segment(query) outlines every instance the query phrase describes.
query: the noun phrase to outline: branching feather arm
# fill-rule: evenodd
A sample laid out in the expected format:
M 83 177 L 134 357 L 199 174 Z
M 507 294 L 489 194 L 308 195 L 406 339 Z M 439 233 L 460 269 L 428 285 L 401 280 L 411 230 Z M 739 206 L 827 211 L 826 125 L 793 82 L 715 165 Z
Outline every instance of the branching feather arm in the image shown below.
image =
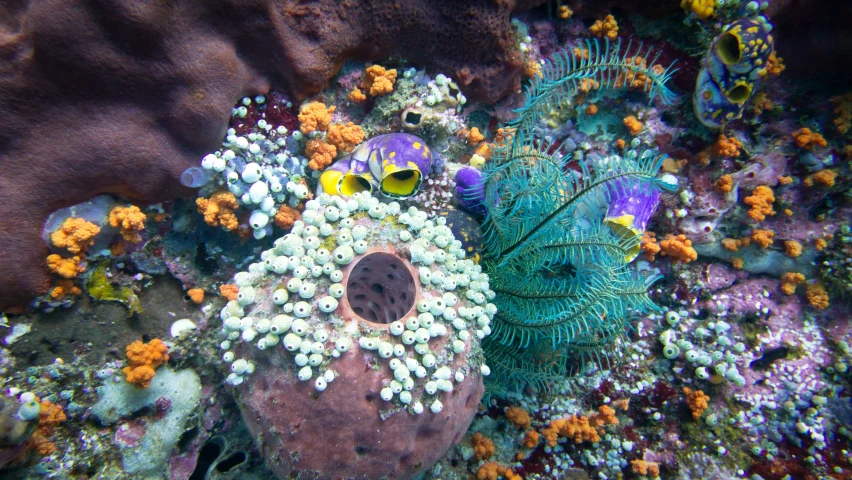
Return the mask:
M 586 40 L 558 53 L 542 67 L 542 75 L 525 88 L 526 105 L 516 111 L 519 117 L 508 123 L 509 133 L 505 142 L 496 148 L 482 175 L 485 209 L 483 270 L 488 274 L 498 312 L 491 326 L 492 334 L 482 341 L 494 380 L 501 384 L 488 390 L 496 395 L 528 385 L 545 391 L 557 379 L 576 372 L 588 361 L 609 363 L 614 351 L 607 347 L 622 338 L 633 316 L 657 308 L 647 296 L 647 288 L 656 278 L 639 277 L 625 259 L 638 240 L 613 231 L 604 225 L 602 213 L 615 195 L 627 192 L 667 188 L 656 176 L 665 157 L 653 151 L 627 151 L 624 156 L 608 156 L 606 165 L 585 161 L 574 161 L 554 144 L 535 137 L 533 128 L 539 119 L 557 105 L 573 97 L 583 82 L 604 89 L 627 85 L 644 90 L 652 100 L 657 96 L 666 104 L 675 97 L 665 84 L 675 70 L 655 65 L 660 55 L 638 45 Z

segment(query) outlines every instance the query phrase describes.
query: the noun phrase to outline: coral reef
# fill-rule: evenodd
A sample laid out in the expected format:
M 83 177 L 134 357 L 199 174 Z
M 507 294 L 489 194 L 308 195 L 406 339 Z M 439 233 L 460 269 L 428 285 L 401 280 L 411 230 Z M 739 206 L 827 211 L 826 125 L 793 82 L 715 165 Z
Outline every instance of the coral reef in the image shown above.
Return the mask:
M 0 95 L 7 110 L 0 139 L 3 240 L 25 238 L 28 244 L 0 243 L 0 262 L 17 261 L 0 290 L 50 274 L 26 310 L 0 312 L 0 478 L 211 478 L 415 478 L 423 480 L 609 478 L 844 478 L 850 476 L 852 329 L 848 320 L 852 287 L 852 151 L 846 63 L 839 25 L 849 25 L 850 6 L 785 0 L 551 2 L 526 12 L 509 12 L 536 2 L 403 2 L 397 5 L 323 1 L 289 4 L 159 5 L 48 5 L 37 1 L 0 5 Z M 480 102 L 481 86 L 509 94 L 495 103 Z M 452 56 L 425 60 L 407 53 L 449 50 Z M 37 270 L 19 252 L 38 249 Z M 496 73 L 490 87 L 471 78 Z

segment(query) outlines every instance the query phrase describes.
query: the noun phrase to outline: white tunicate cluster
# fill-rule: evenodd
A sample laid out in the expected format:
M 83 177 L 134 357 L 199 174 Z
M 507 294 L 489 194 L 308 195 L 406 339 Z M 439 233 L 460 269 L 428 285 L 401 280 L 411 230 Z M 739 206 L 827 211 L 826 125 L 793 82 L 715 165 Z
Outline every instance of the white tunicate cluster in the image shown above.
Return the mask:
M 426 404 L 433 413 L 442 410 L 441 397 L 474 374 L 488 375 L 491 371 L 482 361 L 478 340 L 488 335 L 496 307 L 487 301 L 495 296 L 481 267 L 465 257 L 465 251 L 443 219 L 432 220 L 423 212 L 413 207 L 403 210 L 396 201 L 385 205 L 365 192 L 345 199 L 322 194 L 307 202 L 301 220 L 295 222 L 291 231 L 275 241 L 272 248 L 261 253 L 260 259 L 233 278 L 239 289 L 236 300 L 227 303 L 220 313 L 223 323 L 223 360 L 231 370 L 228 383 L 239 384 L 256 368 L 249 358 L 238 358 L 245 350 L 236 346 L 240 341 L 264 351 L 290 355 L 293 371 L 301 382 L 311 381 L 317 391 L 331 390 L 335 375 L 330 369 L 336 359 L 355 349 L 373 356 L 377 363 L 387 365 L 388 376 L 381 391 L 382 400 L 398 402 L 414 414 L 422 413 Z M 370 247 L 389 243 L 430 281 L 421 282 L 413 311 L 383 327 L 363 321 L 350 322 L 339 314 L 340 299 L 346 296 L 344 273 Z M 462 354 L 476 366 L 453 360 Z
M 235 129 L 229 129 L 221 149 L 204 157 L 201 162 L 202 168 L 214 174 L 199 194 L 207 196 L 224 186 L 250 211 L 249 223 L 253 230 L 255 238 L 259 239 L 271 234 L 274 217 L 282 205 L 296 207 L 310 194 L 302 179 L 307 163 L 305 158 L 296 154 L 300 149 L 301 134 L 289 133 L 286 127 L 273 125 L 260 118 L 251 133 L 238 136 Z M 266 102 L 264 97 L 259 96 L 254 99 L 244 98 L 243 106 L 233 109 L 235 119 L 247 116 L 247 107 L 256 102 L 256 108 L 264 108 Z
M 721 320 L 708 322 L 699 326 L 692 325 L 688 327 L 683 323 L 691 323 L 686 310 L 678 312 L 669 310 L 664 317 L 668 324 L 679 329 L 672 328 L 664 331 L 658 338 L 663 346 L 662 353 L 668 359 L 674 361 L 683 358 L 699 380 L 724 379 L 738 386 L 744 386 L 746 381 L 738 369 L 738 363 L 742 364 L 741 357 L 746 350 L 745 344 L 732 338 L 729 324 Z

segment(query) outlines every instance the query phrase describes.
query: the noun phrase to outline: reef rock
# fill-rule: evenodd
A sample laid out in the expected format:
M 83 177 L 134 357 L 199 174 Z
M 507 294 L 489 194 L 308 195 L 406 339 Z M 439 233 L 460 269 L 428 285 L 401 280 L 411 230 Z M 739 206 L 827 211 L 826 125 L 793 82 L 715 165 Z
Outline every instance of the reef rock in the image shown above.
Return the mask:
M 51 211 L 83 202 L 101 193 L 115 194 L 140 203 L 156 203 L 192 193 L 178 182 L 181 173 L 219 145 L 234 104 L 241 96 L 265 93 L 273 85 L 299 99 L 319 91 L 347 59 L 369 60 L 399 55 L 416 64 L 454 76 L 469 98 L 491 101 L 518 89 L 522 64 L 509 22 L 511 12 L 539 4 L 540 0 L 477 1 L 461 3 L 449 0 L 392 2 L 323 0 L 305 4 L 272 0 L 203 2 L 182 0 L 172 2 L 15 0 L 0 4 L 0 188 L 0 264 L 5 280 L 0 291 L 0 310 L 24 304 L 30 296 L 48 291 L 50 280 L 44 262 L 48 248 L 38 241 L 42 225 Z

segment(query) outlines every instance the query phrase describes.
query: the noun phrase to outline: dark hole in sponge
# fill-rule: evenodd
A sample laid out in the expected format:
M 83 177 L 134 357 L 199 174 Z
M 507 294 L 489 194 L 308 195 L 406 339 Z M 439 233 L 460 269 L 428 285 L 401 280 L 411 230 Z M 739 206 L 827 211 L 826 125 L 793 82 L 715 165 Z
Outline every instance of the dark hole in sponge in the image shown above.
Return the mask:
M 403 260 L 392 254 L 381 252 L 369 254 L 360 259 L 352 270 L 359 272 L 358 282 L 351 278 L 347 285 L 347 299 L 353 311 L 365 320 L 383 324 L 387 324 L 400 319 L 410 310 L 414 303 L 416 283 L 413 277 Z
M 210 467 L 218 458 L 224 447 L 224 441 L 220 438 L 214 437 L 203 445 L 198 455 L 196 466 L 189 480 L 204 480 Z
M 404 120 L 405 123 L 411 126 L 419 126 L 422 119 L 422 114 L 415 112 L 411 111 L 406 113 Z
M 238 451 L 232 454 L 220 462 L 216 466 L 216 470 L 223 473 L 229 471 L 245 462 L 247 457 L 245 453 L 246 452 Z

